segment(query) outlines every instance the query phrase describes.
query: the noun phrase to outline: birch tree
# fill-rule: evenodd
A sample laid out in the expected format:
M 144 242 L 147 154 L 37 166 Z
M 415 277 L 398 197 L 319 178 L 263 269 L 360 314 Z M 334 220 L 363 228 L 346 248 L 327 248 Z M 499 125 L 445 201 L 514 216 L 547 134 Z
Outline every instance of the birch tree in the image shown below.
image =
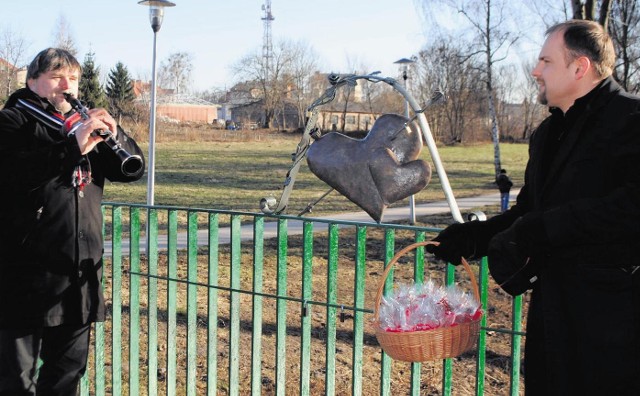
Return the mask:
M 508 6 L 510 4 L 508 0 L 442 0 L 433 2 L 424 0 L 425 7 L 436 7 L 443 2 L 463 17 L 470 26 L 473 46 L 467 57 L 479 59 L 482 65 L 480 70 L 485 91 L 489 119 L 491 124 L 491 138 L 494 148 L 494 169 L 497 177 L 501 168 L 500 145 L 500 128 L 497 115 L 496 97 L 494 75 L 496 64 L 502 61 L 506 58 L 511 47 L 520 37 L 519 33 L 513 29 L 509 29 L 509 22 L 508 17 L 514 17 Z

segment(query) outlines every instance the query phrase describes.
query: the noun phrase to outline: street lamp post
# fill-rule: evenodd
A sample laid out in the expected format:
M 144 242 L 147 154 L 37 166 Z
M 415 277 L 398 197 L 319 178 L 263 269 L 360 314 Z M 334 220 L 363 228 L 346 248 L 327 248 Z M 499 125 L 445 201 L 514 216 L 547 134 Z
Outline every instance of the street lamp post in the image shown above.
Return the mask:
M 403 80 L 404 89 L 408 91 L 408 84 L 409 72 L 411 64 L 416 62 L 412 59 L 403 58 L 393 63 L 399 65 L 399 69 L 401 73 Z M 415 212 L 415 199 L 413 194 L 409 198 L 409 212 L 410 210 L 409 219 L 409 224 L 414 225 L 416 221 Z M 410 119 L 409 110 L 409 102 L 405 98 L 405 117 Z
M 137 2 L 141 5 L 149 6 L 149 14 L 151 26 L 154 33 L 153 44 L 152 73 L 152 77 L 150 103 L 149 140 L 148 171 L 147 194 L 147 205 L 154 205 L 155 181 L 155 140 L 156 118 L 156 80 L 157 76 L 156 67 L 156 54 L 157 44 L 156 40 L 157 34 L 161 27 L 164 14 L 164 7 L 172 7 L 176 5 L 170 1 L 162 0 L 145 0 Z

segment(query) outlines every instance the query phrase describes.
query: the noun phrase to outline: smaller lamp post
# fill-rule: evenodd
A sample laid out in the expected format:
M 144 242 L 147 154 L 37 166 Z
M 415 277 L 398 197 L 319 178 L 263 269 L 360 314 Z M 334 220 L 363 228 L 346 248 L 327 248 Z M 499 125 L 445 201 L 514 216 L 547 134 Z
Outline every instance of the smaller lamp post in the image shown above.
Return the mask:
M 164 7 L 172 7 L 176 5 L 170 1 L 162 0 L 144 0 L 137 3 L 141 5 L 149 6 L 149 14 L 151 26 L 154 33 L 153 46 L 152 71 L 152 79 L 150 103 L 149 141 L 148 175 L 147 192 L 147 205 L 154 205 L 155 179 L 155 140 L 156 118 L 156 77 L 157 79 L 156 65 L 157 33 L 160 29 L 162 24 L 164 13 Z
M 408 91 L 408 85 L 409 73 L 411 65 L 416 61 L 412 59 L 403 58 L 393 63 L 399 65 L 399 70 L 403 79 L 404 89 Z M 416 221 L 415 212 L 415 199 L 413 194 L 409 198 L 409 207 L 410 215 L 409 224 L 414 225 Z M 408 100 L 405 100 L 405 117 L 410 119 L 409 112 L 409 104 Z

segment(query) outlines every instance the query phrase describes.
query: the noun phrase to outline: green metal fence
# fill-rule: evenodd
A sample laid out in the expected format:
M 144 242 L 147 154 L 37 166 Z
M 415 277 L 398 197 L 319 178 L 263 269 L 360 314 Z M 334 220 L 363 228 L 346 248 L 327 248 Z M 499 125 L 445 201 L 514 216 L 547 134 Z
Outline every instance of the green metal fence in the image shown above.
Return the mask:
M 485 314 L 477 349 L 457 358 L 434 362 L 408 363 L 393 361 L 377 345 L 372 324 L 375 296 L 385 265 L 402 246 L 431 238 L 439 229 L 399 225 L 335 221 L 251 213 L 137 205 L 105 204 L 105 286 L 109 315 L 106 322 L 95 324 L 90 366 L 81 384 L 82 395 L 297 395 L 502 394 L 507 386 L 512 396 L 522 393 L 520 369 L 523 297 L 512 300 L 490 283 L 485 260 L 476 267 Z M 462 270 L 425 260 L 423 246 L 397 264 L 384 287 L 388 291 L 396 283 L 423 280 L 426 276 L 465 286 L 469 281 Z

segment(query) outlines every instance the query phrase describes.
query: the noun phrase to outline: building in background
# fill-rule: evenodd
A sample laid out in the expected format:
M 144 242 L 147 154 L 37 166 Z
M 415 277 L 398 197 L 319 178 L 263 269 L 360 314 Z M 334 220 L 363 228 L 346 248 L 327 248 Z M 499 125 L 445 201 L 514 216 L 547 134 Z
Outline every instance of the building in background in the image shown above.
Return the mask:
M 218 114 L 221 106 L 193 96 L 189 94 L 175 94 L 173 89 L 169 89 L 157 88 L 157 102 L 156 113 L 158 118 L 171 121 L 186 122 L 191 122 L 214 123 L 220 118 Z M 148 105 L 150 100 L 150 82 L 144 82 L 140 80 L 133 80 L 134 93 L 137 101 Z

